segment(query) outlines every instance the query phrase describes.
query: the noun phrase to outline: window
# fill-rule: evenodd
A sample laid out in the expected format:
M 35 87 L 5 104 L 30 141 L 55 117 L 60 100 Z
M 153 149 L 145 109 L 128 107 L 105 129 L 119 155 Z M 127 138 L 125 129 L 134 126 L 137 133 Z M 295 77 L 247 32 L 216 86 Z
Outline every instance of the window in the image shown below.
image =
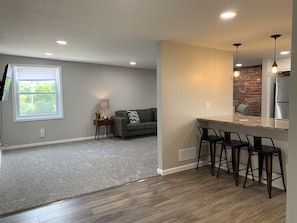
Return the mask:
M 21 65 L 13 65 L 14 77 L 14 89 L 13 93 L 14 105 L 14 121 L 26 121 L 39 120 L 56 119 L 63 118 L 62 88 L 61 77 L 61 71 L 60 67 L 56 66 L 43 66 Z

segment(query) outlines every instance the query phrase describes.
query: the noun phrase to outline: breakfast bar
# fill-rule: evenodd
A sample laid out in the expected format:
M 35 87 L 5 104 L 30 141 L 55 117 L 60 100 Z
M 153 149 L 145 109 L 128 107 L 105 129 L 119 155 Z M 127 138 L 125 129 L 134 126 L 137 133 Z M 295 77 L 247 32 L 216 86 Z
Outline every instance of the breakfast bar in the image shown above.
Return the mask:
M 218 116 L 202 117 L 197 118 L 198 125 L 202 127 L 208 127 L 220 130 L 239 133 L 244 141 L 246 138 L 246 134 L 271 137 L 274 140 L 275 146 L 280 147 L 282 151 L 283 156 L 282 156 L 285 172 L 284 170 L 286 176 L 288 152 L 288 137 L 289 121 L 286 119 L 277 119 L 262 117 L 251 116 L 233 115 L 226 115 L 222 116 Z M 279 179 L 273 182 L 273 186 L 282 189 L 282 183 Z M 254 160 L 253 165 L 258 165 Z

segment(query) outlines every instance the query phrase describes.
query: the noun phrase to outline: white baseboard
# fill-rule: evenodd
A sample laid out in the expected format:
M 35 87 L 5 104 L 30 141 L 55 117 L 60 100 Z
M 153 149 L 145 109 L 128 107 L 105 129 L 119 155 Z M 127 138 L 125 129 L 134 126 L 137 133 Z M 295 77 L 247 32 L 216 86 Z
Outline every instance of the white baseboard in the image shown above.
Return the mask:
M 161 175 L 162 176 L 163 176 L 175 173 L 180 172 L 187 170 L 193 169 L 197 167 L 197 162 L 196 162 L 194 163 L 193 163 L 185 165 L 172 168 L 163 170 L 159 168 L 157 169 L 157 173 Z M 201 162 L 199 162 L 199 166 L 207 165 L 207 163 Z
M 90 139 L 94 139 L 94 136 L 91 136 L 87 137 L 75 138 L 59 140 L 43 142 L 33 143 L 20 145 L 12 146 L 5 146 L 1 147 L 1 150 L 7 150 L 18 149 L 31 147 L 40 146 L 56 144 L 63 143 L 79 141 L 90 140 Z M 103 134 L 100 138 L 104 138 Z

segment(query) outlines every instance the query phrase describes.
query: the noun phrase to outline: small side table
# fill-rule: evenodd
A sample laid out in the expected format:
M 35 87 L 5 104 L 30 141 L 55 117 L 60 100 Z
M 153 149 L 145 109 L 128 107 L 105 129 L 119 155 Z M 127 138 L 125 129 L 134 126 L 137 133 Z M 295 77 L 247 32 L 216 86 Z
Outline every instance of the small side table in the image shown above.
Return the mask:
M 95 138 L 95 140 L 98 135 L 98 141 L 99 139 L 100 131 L 100 127 L 103 126 L 107 127 L 106 128 L 106 132 L 107 138 L 109 134 L 110 139 L 111 137 L 111 127 L 113 123 L 114 122 L 110 119 L 97 119 L 93 120 L 93 122 L 96 127 Z

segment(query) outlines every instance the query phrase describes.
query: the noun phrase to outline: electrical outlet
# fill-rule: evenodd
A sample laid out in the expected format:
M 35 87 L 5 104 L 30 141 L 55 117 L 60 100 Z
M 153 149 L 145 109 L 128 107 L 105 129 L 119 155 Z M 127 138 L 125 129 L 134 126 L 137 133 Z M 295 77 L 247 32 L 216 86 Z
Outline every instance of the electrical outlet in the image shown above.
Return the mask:
M 45 130 L 46 129 L 42 128 L 40 130 L 40 137 L 43 138 L 45 137 Z

